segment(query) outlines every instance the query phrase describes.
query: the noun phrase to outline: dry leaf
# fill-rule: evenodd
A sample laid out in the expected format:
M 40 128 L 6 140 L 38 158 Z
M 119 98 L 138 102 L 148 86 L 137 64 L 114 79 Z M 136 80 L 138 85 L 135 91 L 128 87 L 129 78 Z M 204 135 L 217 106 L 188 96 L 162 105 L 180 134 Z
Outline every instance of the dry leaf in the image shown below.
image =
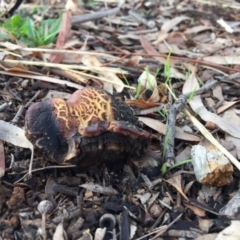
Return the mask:
M 215 55 L 217 56 L 213 56 L 203 57 L 202 59 L 208 62 L 215 63 L 213 64 L 226 65 L 231 65 L 238 64 L 239 66 L 240 62 L 240 57 L 235 55 L 221 56 Z
M 106 195 L 116 195 L 118 192 L 114 189 L 111 187 L 104 187 L 100 185 L 92 183 L 85 183 L 87 184 L 83 184 L 79 186 L 82 187 L 91 191 L 99 193 Z
M 160 105 L 158 104 L 153 102 L 145 101 L 144 99 L 140 98 L 135 100 L 129 99 L 128 98 L 125 102 L 129 105 L 134 106 L 140 109 L 146 109 L 156 107 Z
M 139 117 L 139 120 L 143 122 L 144 124 L 158 132 L 164 135 L 166 134 L 166 125 L 162 123 L 158 120 L 152 119 L 153 118 L 143 117 Z M 184 131 L 182 128 L 178 127 L 176 127 L 175 138 L 184 140 L 188 141 L 197 142 L 201 141 L 201 138 L 198 137 L 193 134 L 185 132 Z
M 195 126 L 196 126 L 206 139 L 207 139 L 223 153 L 240 171 L 240 163 L 230 152 L 226 150 L 206 128 L 193 116 L 186 110 L 185 111 L 186 113 Z
M 205 217 L 206 215 L 204 210 L 194 205 L 186 203 L 184 203 L 184 205 L 191 209 L 197 216 L 201 217 Z
M 29 173 L 31 173 L 33 157 L 34 152 L 34 148 L 31 142 L 26 138 L 24 130 L 16 126 L 4 121 L 0 120 L 0 139 L 10 143 L 16 146 L 25 148 L 29 148 L 31 151 L 32 152 L 31 157 L 29 169 Z
M 185 35 L 181 32 L 173 32 L 168 35 L 167 40 L 168 44 L 175 45 L 181 48 L 186 47 L 188 43 L 188 40 Z
M 161 56 L 160 55 L 151 44 L 150 42 L 145 39 L 141 34 L 140 37 L 140 42 L 145 51 L 149 54 L 158 55 L 160 56 L 154 57 L 154 58 L 158 60 L 163 64 L 167 63 L 166 62 L 166 58 Z
M 184 193 L 182 189 L 182 176 L 183 175 L 180 174 L 176 175 L 173 177 L 167 180 L 164 180 L 173 186 L 175 188 L 176 188 L 179 193 L 187 200 L 188 200 L 187 196 Z
M 228 121 L 213 113 L 208 111 L 205 107 L 202 102 L 201 96 L 198 95 L 193 97 L 189 103 L 192 109 L 206 122 L 211 122 L 215 124 L 221 129 L 231 135 L 235 137 L 240 138 L 240 126 L 239 126 L 233 122 Z M 185 94 L 196 90 L 199 89 L 199 85 L 196 77 L 193 71 L 192 73 L 185 83 L 183 89 L 183 94 Z
M 0 52 L 0 61 L 3 61 L 5 57 L 5 56 L 8 54 L 4 52 Z
M 191 28 L 186 29 L 184 32 L 184 34 L 194 34 L 204 31 L 213 30 L 216 28 L 212 26 L 208 26 L 200 25 L 199 26 L 195 26 Z
M 4 121 L 0 120 L 0 139 L 1 139 L 14 145 L 19 147 L 28 148 L 32 150 L 33 152 L 33 146 L 31 142 L 26 138 L 24 130 L 16 126 Z
M 199 227 L 203 232 L 208 233 L 211 227 L 214 226 L 214 220 L 210 219 L 199 219 Z
M 138 83 L 140 83 L 142 87 L 144 87 L 146 89 L 152 90 L 157 87 L 157 84 L 156 77 L 149 72 L 148 70 L 144 70 L 142 74 L 140 75 L 138 79 Z
M 184 193 L 187 194 L 195 182 L 195 181 L 196 180 L 192 181 L 186 184 L 186 186 L 184 188 Z
M 240 101 L 240 100 L 236 101 L 228 102 L 225 101 L 222 105 L 222 106 L 217 109 L 217 113 L 219 114 L 223 112 L 231 107 L 237 103 L 239 103 Z
M 159 164 L 157 160 L 152 157 L 148 155 L 144 155 L 144 156 L 137 160 L 138 161 L 133 161 L 133 163 L 138 169 L 147 168 L 151 169 L 152 168 L 159 166 Z
M 214 87 L 213 90 L 213 96 L 220 101 L 224 101 L 224 97 L 222 91 L 222 89 L 220 85 L 218 85 Z
M 64 237 L 64 233 L 63 224 L 62 222 L 58 224 L 55 231 L 52 239 L 55 240 L 62 240 L 66 239 Z
M 177 163 L 178 162 L 179 162 L 183 160 L 190 159 L 191 157 L 191 146 L 187 146 L 186 148 L 175 157 Z
M 152 94 L 148 100 L 148 101 L 153 102 L 157 102 L 161 99 L 160 98 L 157 86 L 157 81 L 155 76 L 153 75 L 146 69 L 140 76 L 138 79 L 138 84 L 139 82 L 143 89 L 148 89 L 152 91 Z
M 151 196 L 151 195 L 148 191 L 147 193 L 141 194 L 135 194 L 134 196 L 138 198 L 140 201 L 142 205 L 146 204 L 150 198 Z
M 163 41 L 166 39 L 167 39 L 168 35 L 168 33 L 166 33 L 160 32 L 156 40 L 151 43 L 154 45 L 158 45 Z
M 155 55 L 159 55 L 160 56 L 155 56 L 153 57 L 159 61 L 164 65 L 166 64 L 167 60 L 166 61 L 167 57 L 162 57 L 155 49 L 151 44 L 151 43 L 146 40 L 143 36 L 140 36 L 140 40 L 141 44 L 145 51 L 149 54 Z M 175 63 L 177 63 L 179 62 L 170 58 L 168 62 L 168 65 L 169 63 L 171 67 L 170 70 L 170 78 L 184 79 L 186 78 L 184 74 L 180 73 L 176 68 L 174 68 Z M 166 51 L 169 52 L 169 49 Z
M 238 114 L 238 113 L 235 112 L 233 108 L 230 109 L 224 112 L 223 116 L 223 120 L 224 119 L 230 123 L 235 123 L 240 129 L 240 118 Z
M 161 28 L 161 32 L 166 33 L 170 31 L 170 30 L 181 22 L 185 20 L 191 19 L 189 17 L 185 16 L 179 16 L 177 17 L 176 17 L 170 20 L 165 22 L 162 26 Z
M 56 46 L 55 48 L 58 49 L 63 49 L 63 48 L 67 41 L 70 34 L 71 28 L 71 21 L 72 15 L 71 11 L 67 11 L 63 13 L 62 18 L 60 32 L 59 32 L 57 41 Z M 65 53 L 61 52 L 62 53 L 52 53 L 50 56 L 50 62 L 55 63 L 60 63 L 64 59 Z M 71 0 L 67 0 L 69 1 Z
M 181 79 L 185 81 L 186 80 L 186 76 L 178 71 L 176 68 L 172 67 L 170 69 L 170 78 L 172 78 Z
M 103 81 L 104 87 L 104 89 L 112 94 L 113 92 L 113 87 L 115 88 L 117 92 L 122 92 L 124 85 L 122 81 L 115 73 L 107 71 L 104 71 L 104 69 L 102 70 L 91 70 L 103 76 L 110 81 Z M 82 58 L 82 63 L 86 66 L 94 66 L 101 67 L 102 64 L 100 62 L 95 56 L 88 55 L 84 55 Z
M 3 46 L 9 50 L 14 51 L 15 51 L 21 48 L 19 45 L 11 43 L 12 42 L 5 41 L 4 42 L 0 42 L 0 45 Z M 3 52 L 2 52 L 1 54 L 7 54 Z M 0 58 L 1 61 L 4 59 Z
M 69 87 L 71 87 L 77 89 L 81 89 L 84 87 L 78 84 L 73 83 L 69 81 L 63 80 L 42 75 L 33 72 L 27 71 L 24 73 L 8 71 L 0 71 L 1 74 L 13 76 L 25 78 L 36 79 L 42 81 L 50 82 L 52 83 L 65 85 Z
M 131 59 L 127 59 L 122 63 L 126 66 L 136 67 L 140 64 L 138 63 L 144 58 L 141 56 L 133 56 L 131 57 L 129 58 Z

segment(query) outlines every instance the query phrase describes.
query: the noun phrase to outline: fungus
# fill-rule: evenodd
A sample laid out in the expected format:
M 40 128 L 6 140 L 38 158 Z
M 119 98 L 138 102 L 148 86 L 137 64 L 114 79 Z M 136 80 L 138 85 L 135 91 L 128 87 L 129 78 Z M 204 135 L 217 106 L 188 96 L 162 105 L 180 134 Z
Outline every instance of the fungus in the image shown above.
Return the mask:
M 46 228 L 46 215 L 50 213 L 51 213 L 51 210 L 52 212 L 54 206 L 53 205 L 51 201 L 47 200 L 44 200 L 42 201 L 38 204 L 37 209 L 42 216 L 42 235 L 44 240 L 47 239 Z

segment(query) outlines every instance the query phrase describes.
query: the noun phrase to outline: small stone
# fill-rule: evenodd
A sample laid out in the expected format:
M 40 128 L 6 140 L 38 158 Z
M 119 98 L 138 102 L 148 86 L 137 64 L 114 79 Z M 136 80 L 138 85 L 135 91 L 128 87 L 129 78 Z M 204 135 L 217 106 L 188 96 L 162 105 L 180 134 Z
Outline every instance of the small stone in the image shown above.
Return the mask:
M 21 83 L 21 87 L 24 89 L 28 87 L 29 85 L 29 81 L 27 78 L 25 81 L 24 79 Z
M 197 145 L 193 146 L 191 152 L 192 162 L 194 169 L 194 171 L 197 181 L 201 183 L 202 184 L 206 184 L 214 186 L 219 187 L 230 184 L 232 180 L 233 167 L 229 160 L 214 146 L 209 143 L 209 145 L 207 146 Z
M 151 217 L 157 218 L 161 215 L 163 211 L 160 205 L 155 203 L 153 204 L 152 205 L 149 210 L 149 213 L 153 216 Z

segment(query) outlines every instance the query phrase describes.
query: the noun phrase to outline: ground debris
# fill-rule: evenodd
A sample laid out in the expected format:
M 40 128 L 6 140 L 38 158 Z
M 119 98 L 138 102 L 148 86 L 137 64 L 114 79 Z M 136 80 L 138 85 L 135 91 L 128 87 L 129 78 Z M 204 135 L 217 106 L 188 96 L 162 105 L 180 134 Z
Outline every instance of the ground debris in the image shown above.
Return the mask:
M 28 1 L 27 5 L 18 0 L 13 8 L 4 0 L 1 6 L 0 35 L 0 216 L 0 239 L 73 239 L 117 240 L 134 239 L 225 239 L 225 234 L 230 239 L 238 239 L 239 219 L 240 137 L 240 108 L 239 39 L 240 3 L 234 0 L 224 1 L 163 0 L 159 1 L 140 0 L 130 1 L 65 1 L 45 0 L 40 2 Z M 116 118 L 109 120 L 106 106 L 99 101 L 95 102 L 102 113 L 87 121 L 96 127 L 71 128 L 67 119 L 75 119 L 86 99 L 75 109 L 63 109 L 57 104 L 58 110 L 52 114 L 57 114 L 60 125 L 50 126 L 50 120 L 43 117 L 34 133 L 35 149 L 25 136 L 26 124 L 25 119 L 26 111 L 39 102 L 66 102 L 75 91 L 87 87 L 107 91 L 119 102 L 125 102 L 131 109 L 140 131 L 129 125 L 128 120 L 121 124 L 122 115 L 121 104 L 108 109 L 116 111 Z M 39 131 L 43 124 L 52 133 L 58 128 L 56 136 L 64 136 L 64 146 L 73 147 L 60 150 L 70 153 L 63 164 L 53 162 L 49 153 L 61 154 L 53 146 L 63 143 L 63 138 L 59 137 L 57 142 L 50 141 L 46 133 Z M 81 145 L 82 136 L 75 133 L 95 134 L 100 135 L 103 128 L 106 133 L 110 129 L 115 138 L 102 137 L 97 143 Z M 115 154 L 123 145 L 126 152 L 132 152 L 131 158 L 122 157 L 116 162 L 116 154 L 109 155 L 103 150 L 95 155 L 96 145 L 100 149 L 104 146 Z M 140 148 L 136 143 L 136 133 L 139 139 L 143 130 L 150 140 L 143 154 L 138 154 Z M 83 153 L 86 163 L 78 167 L 75 163 L 82 160 L 74 151 Z M 109 158 L 112 164 L 97 159 L 102 156 Z M 62 131 L 62 123 L 69 131 Z M 84 113 L 92 106 L 89 102 Z M 33 126 L 37 115 L 33 113 Z M 89 158 L 89 152 L 93 155 L 93 162 Z M 74 154 L 76 162 L 69 160 Z M 104 123 L 97 119 L 101 115 Z M 73 142 L 72 131 L 76 134 Z M 98 136 L 92 136 L 95 140 L 99 140 Z M 121 138 L 115 139 L 120 132 Z M 44 152 L 42 146 L 49 150 Z M 64 113 L 69 117 L 64 119 Z

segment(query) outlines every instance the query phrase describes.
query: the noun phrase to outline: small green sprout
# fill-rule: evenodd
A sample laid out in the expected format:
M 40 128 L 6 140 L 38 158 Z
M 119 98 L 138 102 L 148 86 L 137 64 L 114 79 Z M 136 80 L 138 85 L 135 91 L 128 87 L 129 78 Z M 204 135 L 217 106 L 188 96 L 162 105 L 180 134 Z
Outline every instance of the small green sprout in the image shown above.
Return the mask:
M 204 82 L 201 80 L 201 78 L 197 76 L 197 80 L 198 80 L 200 86 L 204 86 Z
M 167 121 L 167 117 L 165 112 L 163 110 L 159 111 L 161 110 L 156 111 L 160 114 L 159 115 L 163 117 L 164 121 Z
M 141 93 L 141 84 L 142 83 L 138 82 L 137 89 L 136 90 L 135 99 L 138 99 Z
M 190 163 L 192 160 L 190 159 L 186 159 L 188 160 L 183 160 L 178 162 L 172 166 L 168 169 L 167 167 L 167 163 L 164 163 L 161 168 L 161 171 L 162 175 L 165 175 L 168 170 L 170 171 L 171 170 L 178 167 L 183 165 L 186 164 Z
M 128 86 L 130 86 L 129 82 L 126 77 L 124 73 L 121 73 L 122 77 Z
M 191 93 L 187 100 L 188 103 L 192 100 L 195 95 L 196 89 L 195 87 L 194 89 Z
M 164 69 L 164 74 L 166 78 L 165 84 L 167 84 L 170 80 L 171 72 L 170 57 L 172 52 L 170 51 L 167 57 L 166 64 L 165 62 Z
M 157 70 L 155 72 L 154 77 L 156 78 L 159 73 L 161 69 L 162 68 L 157 68 Z

